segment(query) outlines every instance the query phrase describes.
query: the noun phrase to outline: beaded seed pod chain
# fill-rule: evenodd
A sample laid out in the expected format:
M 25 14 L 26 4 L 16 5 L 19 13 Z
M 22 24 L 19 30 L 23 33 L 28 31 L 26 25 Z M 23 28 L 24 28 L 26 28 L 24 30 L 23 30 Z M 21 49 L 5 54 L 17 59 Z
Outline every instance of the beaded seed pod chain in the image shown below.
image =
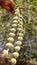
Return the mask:
M 23 37 L 24 36 L 23 21 L 22 18 L 23 18 L 22 15 L 20 14 L 19 8 L 18 8 L 15 10 L 15 16 L 13 17 L 13 21 L 12 20 L 11 28 L 8 35 L 9 35 L 8 39 L 7 38 L 6 49 L 3 50 L 3 55 L 4 57 L 10 57 L 11 58 L 10 61 L 12 65 L 15 65 L 17 63 L 17 59 L 19 57 L 19 52 L 22 44 L 22 45 Z M 11 50 L 11 53 L 8 52 Z M 15 37 L 17 38 L 15 39 Z M 17 40 L 16 39 L 17 39 Z M 16 40 L 16 41 L 15 40 Z M 15 44 L 14 44 L 15 43 Z

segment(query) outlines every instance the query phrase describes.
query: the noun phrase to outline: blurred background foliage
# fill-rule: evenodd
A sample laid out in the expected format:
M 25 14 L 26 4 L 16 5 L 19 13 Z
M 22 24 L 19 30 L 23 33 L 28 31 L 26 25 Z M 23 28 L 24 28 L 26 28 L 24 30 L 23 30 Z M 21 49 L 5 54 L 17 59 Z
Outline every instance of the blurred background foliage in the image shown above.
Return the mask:
M 21 46 L 20 58 L 24 58 L 28 60 L 30 59 L 35 60 L 33 59 L 37 60 L 37 0 L 13 0 L 15 3 L 16 7 L 19 7 L 21 11 L 21 13 L 23 17 L 24 27 L 25 32 L 22 48 Z M 8 35 L 9 29 L 11 26 L 11 24 L 13 16 L 9 11 L 7 11 L 0 7 L 0 43 L 2 44 L 3 41 L 3 44 L 6 39 L 7 39 Z

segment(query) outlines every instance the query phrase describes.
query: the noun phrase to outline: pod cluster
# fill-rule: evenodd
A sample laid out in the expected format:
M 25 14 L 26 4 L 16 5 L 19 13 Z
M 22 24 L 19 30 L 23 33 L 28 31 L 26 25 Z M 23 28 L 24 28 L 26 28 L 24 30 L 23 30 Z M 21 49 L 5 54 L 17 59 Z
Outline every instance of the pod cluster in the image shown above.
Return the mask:
M 10 49 L 14 49 L 14 51 L 12 51 L 11 56 L 10 55 L 11 59 L 10 61 L 12 65 L 15 65 L 17 61 L 17 59 L 19 56 L 19 52 L 22 44 L 24 33 L 23 25 L 23 21 L 22 18 L 23 18 L 21 14 L 20 13 L 19 9 L 17 8 L 15 11 L 15 16 L 13 17 L 13 21 L 12 22 L 10 31 L 8 35 L 9 35 L 8 39 L 7 40 L 7 44 L 6 42 L 7 51 L 5 48 L 3 51 L 3 56 L 5 57 L 9 57 L 9 51 Z M 17 40 L 15 44 L 16 44 L 15 48 L 13 43 L 15 42 L 14 41 L 15 35 L 17 38 Z

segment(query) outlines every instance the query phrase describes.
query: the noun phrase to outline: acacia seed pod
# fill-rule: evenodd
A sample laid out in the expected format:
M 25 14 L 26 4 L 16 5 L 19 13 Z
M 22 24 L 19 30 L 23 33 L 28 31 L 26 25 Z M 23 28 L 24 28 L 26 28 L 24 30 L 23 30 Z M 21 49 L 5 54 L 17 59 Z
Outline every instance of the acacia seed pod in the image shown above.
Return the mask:
M 21 28 L 17 28 L 18 32 L 22 32 L 24 30 Z
M 17 26 L 23 28 L 23 25 L 19 24 L 19 21 L 17 25 Z
M 10 38 L 9 36 L 8 41 L 12 43 L 13 41 L 14 43 L 14 40 L 11 36 Z
M 19 12 L 15 12 L 15 15 L 19 16 L 21 14 Z
M 19 18 L 17 16 L 12 19 L 14 20 L 18 20 Z
M 22 42 L 21 41 L 17 41 L 16 44 L 17 46 L 21 46 L 22 44 Z
M 3 50 L 3 55 L 6 57 L 8 57 L 8 50 Z
M 20 46 L 16 46 L 15 49 L 16 52 L 20 51 Z
M 15 12 L 19 12 L 19 11 L 18 7 L 15 11 Z
M 14 65 L 16 64 L 17 60 L 14 58 L 11 59 L 11 64 Z
M 12 56 L 15 58 L 18 58 L 19 57 L 19 53 L 18 52 L 14 52 L 13 54 L 12 52 Z
M 16 24 L 19 22 L 15 20 L 14 19 L 13 23 Z
M 16 29 L 15 28 L 11 28 L 10 31 L 14 33 L 15 31 L 16 33 Z
M 22 25 L 23 25 L 23 22 L 22 21 L 18 21 L 19 24 Z
M 21 18 L 23 18 L 23 16 L 21 15 L 18 16 Z
M 12 27 L 15 28 L 17 27 L 17 24 L 12 24 Z
M 14 37 L 16 35 L 13 33 L 9 33 L 10 38 L 11 37 Z
M 15 46 L 11 43 L 7 43 L 6 45 L 8 49 L 9 48 L 10 49 L 14 47 Z
M 23 37 L 23 33 L 17 33 L 18 36 Z
M 20 21 L 22 21 L 22 18 L 19 18 Z
M 18 37 L 18 40 L 21 41 L 23 40 L 23 37 Z

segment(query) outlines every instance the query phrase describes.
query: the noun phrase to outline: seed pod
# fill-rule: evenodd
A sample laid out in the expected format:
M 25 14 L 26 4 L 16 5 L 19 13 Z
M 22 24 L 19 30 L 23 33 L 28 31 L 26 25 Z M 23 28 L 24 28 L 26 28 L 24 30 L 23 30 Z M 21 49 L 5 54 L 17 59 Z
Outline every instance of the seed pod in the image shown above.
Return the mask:
M 11 55 L 15 58 L 18 58 L 19 57 L 19 53 L 17 52 L 15 52 Z
M 3 55 L 6 57 L 8 57 L 8 50 L 3 50 Z
M 9 33 L 10 38 L 11 37 L 14 37 L 16 35 L 13 33 Z
M 18 7 L 15 11 L 15 12 L 19 12 L 19 11 Z
M 18 24 L 23 25 L 23 22 L 22 21 L 18 21 Z
M 23 37 L 23 33 L 17 33 L 17 36 Z
M 21 18 L 23 18 L 23 16 L 21 15 L 18 16 Z
M 15 49 L 16 52 L 20 51 L 20 46 L 16 46 Z
M 13 24 L 17 24 L 19 22 L 15 20 L 14 19 Z
M 23 37 L 18 37 L 18 40 L 21 41 L 23 40 Z
M 17 27 L 18 32 L 22 32 L 23 30 L 24 29 L 18 28 Z
M 14 58 L 11 59 L 11 64 L 14 65 L 16 64 L 17 60 Z
M 13 43 L 8 43 L 6 44 L 7 48 L 9 48 L 10 49 L 14 47 L 15 46 L 11 44 Z
M 17 46 L 21 46 L 22 44 L 22 42 L 21 41 L 17 41 L 16 44 Z
M 19 28 L 23 28 L 23 26 L 22 25 L 18 25 Z
M 15 12 L 15 15 L 19 16 L 21 14 L 19 12 Z
M 11 28 L 10 31 L 14 33 L 15 31 L 16 33 L 16 29 L 15 28 Z
M 18 20 L 19 18 L 17 16 L 12 19 L 14 20 Z
M 10 43 L 14 42 L 14 39 L 11 37 L 9 37 L 8 40 Z
M 12 27 L 15 28 L 17 27 L 17 24 L 12 24 Z
M 22 18 L 19 18 L 19 21 L 22 21 Z

